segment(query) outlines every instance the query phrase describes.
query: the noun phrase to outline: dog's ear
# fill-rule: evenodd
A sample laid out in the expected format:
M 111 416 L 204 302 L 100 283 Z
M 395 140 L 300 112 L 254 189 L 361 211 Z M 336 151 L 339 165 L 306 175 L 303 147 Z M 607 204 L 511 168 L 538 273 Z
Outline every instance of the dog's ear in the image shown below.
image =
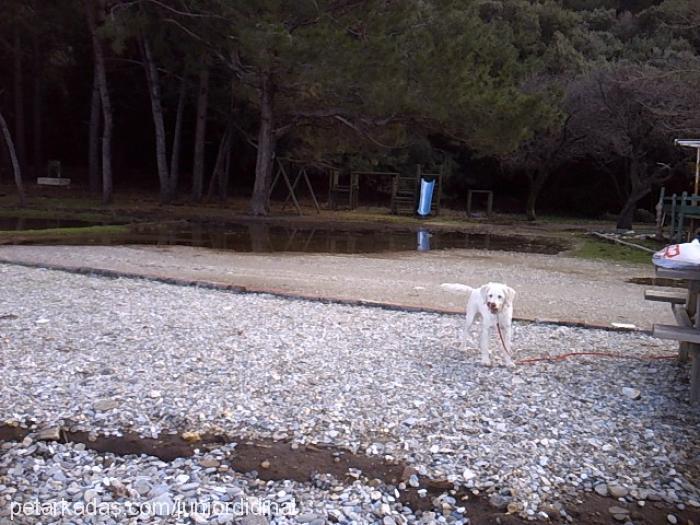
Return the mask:
M 506 302 L 511 305 L 513 304 L 516 293 L 516 291 L 512 288 L 508 286 L 505 286 L 505 292 Z
M 483 285 L 480 289 L 480 294 L 484 303 L 488 302 L 487 301 L 487 297 L 489 288 L 490 285 L 488 283 L 487 285 Z

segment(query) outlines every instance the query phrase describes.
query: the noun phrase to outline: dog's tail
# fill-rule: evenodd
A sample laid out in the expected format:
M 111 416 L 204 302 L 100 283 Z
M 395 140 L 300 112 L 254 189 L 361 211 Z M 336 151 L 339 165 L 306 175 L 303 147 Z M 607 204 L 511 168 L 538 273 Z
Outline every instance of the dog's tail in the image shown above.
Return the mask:
M 469 293 L 473 291 L 473 288 L 463 284 L 455 283 L 442 283 L 440 286 L 442 289 L 450 292 L 465 293 Z

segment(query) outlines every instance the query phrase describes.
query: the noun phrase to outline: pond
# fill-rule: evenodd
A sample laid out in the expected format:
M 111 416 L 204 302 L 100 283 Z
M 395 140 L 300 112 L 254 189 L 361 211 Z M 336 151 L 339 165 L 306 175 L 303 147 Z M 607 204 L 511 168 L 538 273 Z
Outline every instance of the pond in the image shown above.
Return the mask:
M 13 231 L 34 230 L 64 228 L 69 228 L 86 227 L 96 225 L 96 223 L 73 219 L 55 218 L 36 218 L 14 217 L 0 217 L 0 231 Z
M 482 249 L 547 254 L 555 254 L 568 248 L 567 244 L 550 239 L 463 232 L 420 229 L 416 231 L 381 227 L 379 229 L 336 227 L 325 224 L 317 226 L 296 226 L 272 224 L 258 222 L 225 224 L 185 221 L 157 226 L 135 226 L 131 232 L 124 234 L 97 235 L 61 240 L 61 244 L 105 244 L 110 245 L 129 244 L 174 245 L 193 246 L 240 252 L 268 253 L 273 252 L 291 252 L 353 254 L 404 251 L 425 251 L 455 248 L 464 249 Z

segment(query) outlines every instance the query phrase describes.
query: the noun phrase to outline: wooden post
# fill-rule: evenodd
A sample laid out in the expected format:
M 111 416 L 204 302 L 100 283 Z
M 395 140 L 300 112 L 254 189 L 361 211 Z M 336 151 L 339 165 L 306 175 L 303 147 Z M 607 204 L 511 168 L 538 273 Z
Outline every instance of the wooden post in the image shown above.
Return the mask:
M 320 206 L 317 199 L 306 170 L 305 168 L 301 170 L 303 171 L 303 176 L 306 182 L 308 189 L 310 193 L 315 207 L 319 215 L 321 211 Z
M 700 147 L 699 147 L 697 148 L 696 149 L 696 165 L 695 176 L 694 195 L 698 195 L 699 184 L 700 176 Z

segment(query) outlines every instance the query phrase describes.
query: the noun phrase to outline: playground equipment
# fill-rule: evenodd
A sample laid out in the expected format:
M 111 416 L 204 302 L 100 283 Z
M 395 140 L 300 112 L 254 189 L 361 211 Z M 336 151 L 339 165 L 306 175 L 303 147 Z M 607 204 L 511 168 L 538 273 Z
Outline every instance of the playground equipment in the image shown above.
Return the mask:
M 286 161 L 289 165 L 289 171 L 291 172 L 294 162 L 288 159 L 277 159 L 278 169 L 271 185 L 268 197 L 268 204 L 273 191 L 280 179 L 284 181 L 288 191 L 282 209 L 284 210 L 289 200 L 291 199 L 299 215 L 304 215 L 297 198 L 296 191 L 297 186 L 300 180 L 304 180 L 313 202 L 316 211 L 320 214 L 320 207 L 306 169 L 304 166 L 298 167 L 295 179 L 293 183 L 291 182 L 284 164 Z
M 665 188 L 661 189 L 659 200 L 656 206 L 657 215 L 656 234 L 657 238 L 662 238 L 666 220 L 670 218 L 670 228 L 669 237 L 671 241 L 678 243 L 683 242 L 694 236 L 696 223 L 700 218 L 700 197 L 698 193 L 700 182 L 700 139 L 675 139 L 674 145 L 695 149 L 695 156 L 694 193 L 690 195 L 684 191 L 679 197 L 676 193 L 669 197 L 665 195 Z
M 421 179 L 420 184 L 420 195 L 419 202 L 417 210 L 418 215 L 424 217 L 429 215 L 430 213 L 433 192 L 435 184 L 435 180 L 429 181 L 425 179 Z

